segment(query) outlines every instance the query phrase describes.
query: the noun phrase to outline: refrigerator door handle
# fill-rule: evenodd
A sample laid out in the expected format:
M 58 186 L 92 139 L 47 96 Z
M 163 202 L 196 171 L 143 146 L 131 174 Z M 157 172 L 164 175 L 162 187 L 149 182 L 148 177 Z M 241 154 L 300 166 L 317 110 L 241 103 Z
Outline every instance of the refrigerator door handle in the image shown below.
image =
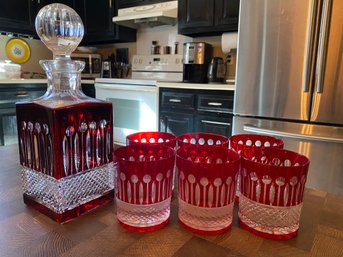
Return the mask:
M 329 30 L 331 15 L 332 4 L 332 0 L 324 0 L 321 18 L 320 31 L 319 39 L 318 54 L 316 70 L 316 92 L 318 93 L 322 93 L 324 85 L 325 70 L 327 54 L 327 47 L 329 35 Z
M 323 142 L 338 143 L 343 144 L 343 138 L 336 138 L 326 137 L 314 135 L 299 134 L 290 132 L 271 129 L 270 128 L 258 127 L 254 125 L 248 124 L 244 124 L 243 130 L 247 132 L 249 132 L 263 134 L 271 136 L 277 136 L 287 138 L 295 139 L 299 139 L 311 141 L 318 141 Z
M 306 62 L 304 66 L 303 88 L 303 92 L 309 92 L 311 81 L 313 66 L 314 54 L 315 54 L 313 50 L 314 48 L 314 43 L 316 40 L 316 31 L 317 17 L 318 1 L 312 0 L 310 2 L 310 15 L 308 21 L 308 30 L 309 32 L 307 36 L 307 40 L 305 54 L 305 58 Z

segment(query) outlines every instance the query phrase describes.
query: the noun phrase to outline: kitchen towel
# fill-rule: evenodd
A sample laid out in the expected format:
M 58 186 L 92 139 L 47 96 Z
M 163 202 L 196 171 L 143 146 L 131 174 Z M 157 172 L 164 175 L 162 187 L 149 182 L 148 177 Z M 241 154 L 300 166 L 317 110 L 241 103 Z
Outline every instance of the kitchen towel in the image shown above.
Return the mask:
M 221 42 L 221 46 L 223 53 L 228 53 L 232 50 L 230 49 L 235 49 L 237 48 L 237 44 L 238 34 L 237 32 L 233 33 L 223 33 L 222 35 Z

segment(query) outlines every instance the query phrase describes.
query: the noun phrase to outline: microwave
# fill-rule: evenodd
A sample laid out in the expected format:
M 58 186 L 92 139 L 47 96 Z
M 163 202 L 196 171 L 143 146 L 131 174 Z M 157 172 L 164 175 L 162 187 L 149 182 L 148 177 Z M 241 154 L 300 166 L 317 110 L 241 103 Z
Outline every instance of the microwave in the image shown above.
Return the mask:
M 81 78 L 100 78 L 101 72 L 101 56 L 100 54 L 90 53 L 72 53 L 71 57 L 73 60 L 77 60 L 85 62 L 85 67 L 81 74 Z

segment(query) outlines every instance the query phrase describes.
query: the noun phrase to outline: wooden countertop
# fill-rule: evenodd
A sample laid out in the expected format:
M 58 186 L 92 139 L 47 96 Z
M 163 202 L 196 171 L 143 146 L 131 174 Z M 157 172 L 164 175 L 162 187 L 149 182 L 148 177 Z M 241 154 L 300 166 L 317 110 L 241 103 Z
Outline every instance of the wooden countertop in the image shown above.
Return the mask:
M 307 189 L 305 195 L 300 228 L 298 236 L 290 240 L 284 241 L 276 241 L 260 238 L 238 227 L 237 222 L 237 206 L 235 210 L 235 215 L 233 227 L 229 232 L 215 236 L 202 236 L 196 235 L 179 226 L 177 219 L 177 197 L 173 197 L 170 223 L 164 228 L 158 231 L 147 233 L 136 233 L 127 231 L 119 225 L 116 219 L 115 205 L 113 202 L 97 209 L 66 224 L 59 225 L 42 214 L 28 207 L 23 203 L 17 145 L 0 147 L 1 164 L 0 173 L 0 256 L 13 257 L 21 256 L 64 257 L 141 256 L 156 256 L 160 257 L 169 256 L 179 257 L 226 256 L 259 256 L 264 257 L 287 256 L 323 256 L 334 257 L 343 256 L 343 197 L 323 192 Z

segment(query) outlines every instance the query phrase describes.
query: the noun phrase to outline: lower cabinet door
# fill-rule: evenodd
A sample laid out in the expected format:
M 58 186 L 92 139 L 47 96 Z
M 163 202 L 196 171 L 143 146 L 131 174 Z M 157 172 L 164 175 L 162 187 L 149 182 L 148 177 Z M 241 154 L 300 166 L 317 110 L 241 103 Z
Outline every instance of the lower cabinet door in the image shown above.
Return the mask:
M 215 117 L 211 116 L 203 116 L 199 115 L 198 117 L 197 115 L 195 129 L 198 132 L 204 132 L 218 134 L 228 137 L 230 137 L 232 133 L 232 117 L 222 118 Z
M 194 115 L 190 114 L 171 113 L 167 113 L 163 112 L 160 115 L 160 131 L 162 132 L 166 132 L 171 133 L 177 136 L 181 135 L 182 134 L 188 133 L 193 131 L 194 123 Z

